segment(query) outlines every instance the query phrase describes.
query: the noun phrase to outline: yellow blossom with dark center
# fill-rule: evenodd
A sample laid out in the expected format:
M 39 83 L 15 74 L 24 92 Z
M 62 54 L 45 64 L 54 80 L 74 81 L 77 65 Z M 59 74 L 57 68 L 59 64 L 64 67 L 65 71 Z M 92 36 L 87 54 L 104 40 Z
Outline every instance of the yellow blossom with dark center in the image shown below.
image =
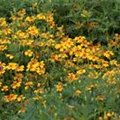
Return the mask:
M 58 92 L 62 92 L 63 90 L 63 85 L 62 84 L 58 84 L 56 87 Z
M 25 51 L 25 55 L 31 57 L 33 54 L 34 53 L 30 50 L 26 50 L 28 51 Z
M 35 26 L 30 26 L 27 31 L 31 36 L 38 36 L 39 35 L 39 31 L 37 27 Z

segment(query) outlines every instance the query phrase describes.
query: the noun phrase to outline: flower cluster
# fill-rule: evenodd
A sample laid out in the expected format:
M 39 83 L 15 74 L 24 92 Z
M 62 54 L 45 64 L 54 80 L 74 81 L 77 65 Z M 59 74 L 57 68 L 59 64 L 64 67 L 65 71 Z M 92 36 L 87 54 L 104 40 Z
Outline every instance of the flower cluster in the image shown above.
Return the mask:
M 17 15 L 11 15 L 11 21 L 12 22 L 8 23 L 5 18 L 0 18 L 0 80 L 0 94 L 2 95 L 2 99 L 7 102 L 11 102 L 20 103 L 24 102 L 30 98 L 34 100 L 41 100 L 45 107 L 47 103 L 44 97 L 47 89 L 54 89 L 62 102 L 64 99 L 64 93 L 71 85 L 73 90 L 73 91 L 71 96 L 78 100 L 82 95 L 86 102 L 86 98 L 94 92 L 97 92 L 94 94 L 94 98 L 88 98 L 90 99 L 99 102 L 103 102 L 107 99 L 104 92 L 100 92 L 101 86 L 103 86 L 107 89 L 112 86 L 116 87 L 120 94 L 120 87 L 117 83 L 116 75 L 120 75 L 120 65 L 116 59 L 114 59 L 114 53 L 111 48 L 116 44 L 112 40 L 109 44 L 109 49 L 104 48 L 100 43 L 95 45 L 87 40 L 84 36 L 78 36 L 74 38 L 67 37 L 63 31 L 63 26 L 59 27 L 55 24 L 53 14 L 49 13 L 45 14 L 41 13 L 28 17 L 24 9 L 17 12 Z M 105 117 L 110 118 L 115 117 L 115 112 L 111 111 L 107 113 L 104 111 L 103 116 L 99 116 L 100 120 Z M 18 113 L 25 112 L 23 105 L 21 109 Z M 118 40 L 120 37 L 117 33 L 114 39 Z M 101 78 L 102 85 L 98 79 Z M 75 83 L 81 86 L 76 87 Z M 90 26 L 94 26 L 92 22 Z M 93 81 L 89 79 L 93 79 L 94 82 L 90 82 Z M 29 94 L 31 95 L 29 98 Z

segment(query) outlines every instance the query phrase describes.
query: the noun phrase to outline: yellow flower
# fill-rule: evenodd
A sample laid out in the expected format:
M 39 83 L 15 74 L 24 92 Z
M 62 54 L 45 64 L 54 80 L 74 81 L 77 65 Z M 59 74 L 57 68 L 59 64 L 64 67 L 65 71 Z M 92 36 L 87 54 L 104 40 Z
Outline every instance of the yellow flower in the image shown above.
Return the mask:
M 120 39 L 120 34 L 116 33 L 115 36 L 116 41 L 117 40 Z
M 25 83 L 25 90 L 28 90 L 33 84 L 33 82 L 31 81 L 29 81 Z
M 2 51 L 7 50 L 7 46 L 5 45 L 0 45 L 0 51 Z
M 36 72 L 40 75 L 41 75 L 45 73 L 45 68 L 42 69 L 38 68 L 37 67 Z
M 16 70 L 18 66 L 18 64 L 16 63 L 9 63 L 7 67 L 8 70 L 12 69 L 10 70 Z
M 29 87 L 33 85 L 33 82 L 31 81 L 29 81 L 24 84 Z
M 37 96 L 32 98 L 34 99 L 32 100 L 39 100 L 43 98 L 42 96 Z
M 32 23 L 30 22 L 34 22 L 35 18 L 34 16 L 30 16 L 26 17 L 25 21 L 26 19 L 26 21 Z
M 91 91 L 92 88 L 89 86 L 87 86 L 86 89 L 87 91 Z
M 45 106 L 46 106 L 46 101 L 42 101 L 42 105 Z
M 20 16 L 22 16 L 26 14 L 26 13 L 25 9 L 23 9 L 19 11 L 16 13 Z
M 28 63 L 27 67 L 27 71 L 30 70 L 30 71 L 38 73 L 40 75 L 45 73 L 45 70 L 44 65 L 45 67 L 44 61 L 42 61 L 38 62 L 37 59 L 33 59 Z
M 58 92 L 62 92 L 63 90 L 63 85 L 62 84 L 58 84 L 56 87 Z
M 87 18 L 85 17 L 90 17 L 91 15 L 91 13 L 89 11 L 85 10 L 83 10 L 81 14 L 82 17 Z
M 54 55 L 50 58 L 51 62 L 59 61 L 59 56 L 56 54 Z
M 0 39 L 0 43 L 3 44 L 7 44 L 11 43 L 9 39 L 3 40 L 4 39 Z
M 40 61 L 39 63 L 39 67 L 42 68 L 44 68 L 45 64 L 44 65 L 44 61 Z
M 45 15 L 44 15 L 41 13 L 37 15 L 37 18 L 40 20 L 45 20 Z
M 14 57 L 14 56 L 10 54 L 6 54 L 6 57 L 10 58 L 8 59 L 13 59 Z
M 10 15 L 12 16 L 10 18 L 14 21 L 18 18 L 14 15 Z
M 21 72 L 24 71 L 24 65 L 19 66 L 17 68 L 17 72 Z
M 89 29 L 93 29 L 99 25 L 99 23 L 97 22 L 90 22 L 89 24 L 88 22 L 88 27 Z
M 1 91 L 5 92 L 3 91 L 8 91 L 9 90 L 7 85 L 6 85 L 2 87 L 1 90 Z
M 47 24 L 48 23 L 50 26 L 50 28 L 54 28 L 55 26 L 53 15 L 52 13 L 48 13 L 46 17 Z
M 30 50 L 26 50 L 28 51 L 25 51 L 25 55 L 31 57 L 33 54 L 34 53 Z
M 43 42 L 39 42 L 38 44 L 41 48 L 44 44 Z
M 105 62 L 101 64 L 103 65 L 101 66 L 105 67 L 109 67 L 109 63 L 107 62 Z
M 103 119 L 100 115 L 99 120 L 103 120 Z
M 108 112 L 106 115 L 109 117 L 112 117 L 116 114 L 113 112 Z
M 19 81 L 14 81 L 12 85 L 12 88 L 15 89 L 20 87 L 22 82 L 21 80 L 17 80 Z
M 7 26 L 7 22 L 6 22 L 5 18 L 0 18 L 0 26 L 4 27 Z
M 96 100 L 100 101 L 104 101 L 104 97 L 100 95 L 96 97 Z
M 80 90 L 76 90 L 75 93 L 76 96 L 80 95 L 82 92 Z
M 4 29 L 3 28 L 3 33 L 6 35 L 10 35 L 12 32 L 12 30 L 8 28 Z
M 22 95 L 21 95 L 17 97 L 17 102 L 20 102 L 26 98 Z
M 113 52 L 108 50 L 109 51 L 106 51 L 103 55 L 108 58 L 109 58 L 115 54 Z
M 69 73 L 68 76 L 68 80 L 71 82 L 75 81 L 76 79 L 77 81 L 77 77 L 76 74 L 72 73 Z
M 82 70 L 78 70 L 77 73 L 79 75 L 81 75 L 85 73 L 87 71 L 84 69 L 80 69 Z
M 23 76 L 24 78 L 23 74 L 19 73 L 18 73 L 14 76 L 14 80 L 22 80 Z
M 118 64 L 116 60 L 112 60 L 111 59 L 110 64 L 116 66 L 117 68 Z
M 41 85 L 41 83 L 37 83 L 37 87 L 40 87 Z
M 15 94 L 12 94 L 4 96 L 4 100 L 7 102 L 9 102 L 17 99 L 17 95 Z
M 26 32 L 24 32 L 20 30 L 18 30 L 13 36 L 14 39 L 19 39 L 17 38 L 21 39 L 25 39 L 29 37 L 29 34 Z M 21 42 L 20 40 L 19 42 Z M 28 42 L 28 41 L 27 40 L 27 42 Z
M 34 93 L 41 93 L 39 94 L 43 93 L 43 89 L 39 88 L 40 89 L 34 90 Z
M 97 79 L 98 78 L 100 73 L 99 73 L 95 71 L 92 71 L 88 73 L 90 74 L 86 75 L 90 78 Z
M 34 36 L 38 36 L 39 35 L 39 31 L 37 27 L 35 26 L 30 26 L 27 31 L 30 35 Z

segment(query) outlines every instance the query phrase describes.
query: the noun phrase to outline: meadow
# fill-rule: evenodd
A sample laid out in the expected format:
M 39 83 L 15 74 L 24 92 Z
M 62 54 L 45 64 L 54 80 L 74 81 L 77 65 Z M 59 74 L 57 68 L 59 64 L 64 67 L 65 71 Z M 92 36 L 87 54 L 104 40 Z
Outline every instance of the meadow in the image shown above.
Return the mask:
M 120 0 L 90 0 L 92 1 L 84 0 L 12 0 L 0 0 L 0 120 L 120 120 L 120 55 L 120 6 Z

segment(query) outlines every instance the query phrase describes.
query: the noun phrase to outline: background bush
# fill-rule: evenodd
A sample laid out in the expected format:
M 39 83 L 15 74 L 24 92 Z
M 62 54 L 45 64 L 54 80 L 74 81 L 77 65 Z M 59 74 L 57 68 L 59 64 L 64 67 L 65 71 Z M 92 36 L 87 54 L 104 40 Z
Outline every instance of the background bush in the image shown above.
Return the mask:
M 9 18 L 11 13 L 11 12 L 15 12 L 19 10 L 20 9 L 25 8 L 30 15 L 33 14 L 40 12 L 40 11 L 45 12 L 52 11 L 54 14 L 55 21 L 58 26 L 64 25 L 64 29 L 65 33 L 71 37 L 74 37 L 80 35 L 85 35 L 90 40 L 97 42 L 102 42 L 104 45 L 108 41 L 113 37 L 115 33 L 120 33 L 120 27 L 119 29 L 120 23 L 120 1 L 118 0 L 90 0 L 92 1 L 84 0 L 29 0 L 9 0 L 11 1 L 5 0 L 0 0 L 0 17 L 4 17 Z M 35 3 L 37 3 L 36 5 L 35 7 Z

